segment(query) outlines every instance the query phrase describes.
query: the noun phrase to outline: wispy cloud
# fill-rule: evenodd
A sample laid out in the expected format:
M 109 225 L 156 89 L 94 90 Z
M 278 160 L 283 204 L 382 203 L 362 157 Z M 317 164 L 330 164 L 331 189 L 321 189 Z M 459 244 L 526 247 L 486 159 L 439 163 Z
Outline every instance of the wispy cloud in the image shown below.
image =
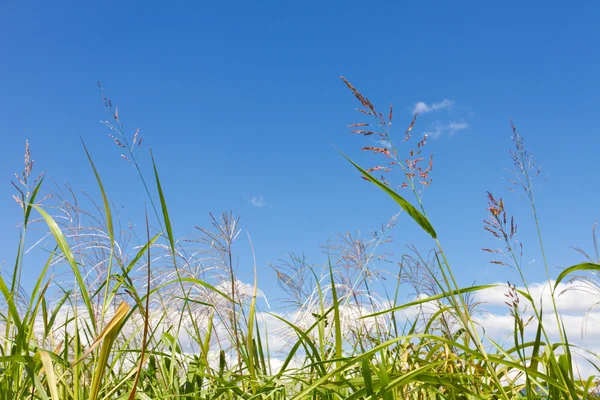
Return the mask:
M 424 102 L 417 102 L 413 109 L 413 114 L 417 113 L 422 114 L 442 109 L 451 108 L 454 104 L 454 102 L 448 99 L 442 100 L 442 101 L 429 105 Z
M 446 132 L 450 136 L 457 134 L 459 132 L 470 128 L 469 123 L 462 121 L 453 121 L 447 124 L 434 123 L 432 130 L 425 132 L 428 137 L 435 139 L 439 137 Z
M 248 201 L 254 206 L 260 208 L 266 205 L 266 199 L 262 196 L 254 196 Z
M 464 122 L 450 122 L 452 123 L 448 124 L 448 129 L 452 132 L 456 132 L 462 130 L 468 129 L 469 127 L 468 123 Z
M 376 143 L 385 148 L 390 149 L 392 148 L 392 146 L 390 142 L 386 140 L 382 139 L 381 140 L 377 140 Z

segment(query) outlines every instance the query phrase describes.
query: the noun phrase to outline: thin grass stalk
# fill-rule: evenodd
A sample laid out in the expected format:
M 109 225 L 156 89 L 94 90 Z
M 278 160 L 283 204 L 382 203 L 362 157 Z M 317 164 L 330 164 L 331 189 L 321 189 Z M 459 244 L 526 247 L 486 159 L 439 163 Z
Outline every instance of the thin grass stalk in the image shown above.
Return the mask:
M 128 400 L 133 400 L 135 397 L 137 389 L 137 385 L 141 374 L 143 365 L 145 362 L 145 357 L 147 349 L 147 343 L 149 327 L 149 316 L 150 308 L 149 310 L 150 294 L 151 260 L 151 253 L 150 246 L 147 246 L 147 280 L 146 285 L 147 285 L 145 309 L 144 314 L 144 329 L 142 342 L 142 346 L 139 364 Z M 148 243 L 151 241 L 150 235 L 149 224 L 147 210 L 145 213 L 146 231 Z

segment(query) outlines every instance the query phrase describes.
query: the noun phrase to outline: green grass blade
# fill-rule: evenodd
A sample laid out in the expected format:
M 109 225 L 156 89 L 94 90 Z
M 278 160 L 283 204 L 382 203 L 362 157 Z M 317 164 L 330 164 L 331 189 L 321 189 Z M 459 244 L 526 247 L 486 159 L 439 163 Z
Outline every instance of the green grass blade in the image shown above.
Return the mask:
M 167 207 L 166 202 L 162 188 L 156 164 L 151 150 L 151 158 L 156 182 L 160 200 L 165 226 L 166 231 L 173 255 L 175 254 L 175 243 L 171 224 Z
M 371 396 L 374 394 L 373 387 L 373 383 L 369 364 L 366 360 L 362 362 L 361 369 L 362 374 L 364 381 L 365 388 L 367 397 Z
M 0 291 L 3 295 L 7 304 L 9 312 L 13 319 L 15 325 L 20 331 L 21 325 L 21 320 L 17 309 L 14 303 L 13 298 L 9 289 L 5 283 L 3 278 L 0 273 Z
M 99 357 L 95 363 L 94 374 L 93 372 L 90 400 L 96 400 L 98 397 L 103 376 L 108 363 L 112 346 L 122 327 L 122 323 L 131 308 L 125 302 L 121 302 L 113 317 L 98 336 L 94 342 L 75 364 L 77 364 L 83 359 L 102 341 Z
M 366 318 L 373 317 L 407 308 L 416 305 L 418 305 L 445 298 L 454 295 L 462 294 L 472 292 L 480 291 L 486 289 L 493 288 L 499 285 L 493 284 L 489 285 L 485 285 L 475 286 L 464 288 L 457 290 L 450 291 L 414 301 L 407 303 L 385 310 L 374 313 L 361 317 L 361 319 Z
M 296 349 L 301 343 L 301 342 L 306 344 L 313 352 L 313 356 L 316 360 L 315 364 L 318 370 L 319 368 L 321 375 L 325 375 L 326 371 L 321 364 L 321 360 L 319 352 L 312 339 L 308 336 L 307 332 L 305 332 L 300 328 L 283 318 L 273 313 L 268 313 L 272 316 L 279 320 L 293 329 L 298 335 L 302 339 L 297 344 Z M 284 364 L 282 371 L 289 361 L 291 361 L 291 356 L 288 354 L 288 358 Z M 316 326 L 316 323 L 312 327 Z
M 562 280 L 566 277 L 574 272 L 579 271 L 591 271 L 600 272 L 600 265 L 592 263 L 582 263 L 571 267 L 567 268 L 563 271 L 561 273 L 556 280 L 554 287 L 555 289 Z
M 254 326 L 255 322 L 256 305 L 258 285 L 258 281 L 256 264 L 256 260 L 252 243 L 251 239 L 248 233 L 248 238 L 252 249 L 252 253 L 254 258 L 254 285 L 252 297 L 250 305 L 248 321 L 247 337 L 248 359 L 248 366 L 250 374 L 252 379 L 256 379 L 255 366 L 254 351 L 255 347 L 253 341 Z
M 389 195 L 400 205 L 402 209 L 406 211 L 417 224 L 435 239 L 438 237 L 433 227 L 425 216 L 407 201 L 387 186 L 374 177 L 350 159 L 350 158 L 340 151 L 341 154 L 370 181 L 380 188 Z
M 111 249 L 114 243 L 114 231 L 111 211 L 109 202 L 102 182 L 99 174 L 97 170 L 89 152 L 82 138 L 81 140 L 82 144 L 95 176 L 100 190 L 103 201 L 104 209 L 106 217 L 106 221 L 108 233 L 111 241 Z
M 540 308 L 540 319 L 538 322 L 538 326 L 536 331 L 536 335 L 532 352 L 531 357 L 530 365 L 530 369 L 534 370 L 538 370 L 539 360 L 539 354 L 541 346 L 541 342 L 542 326 L 543 328 L 542 321 L 542 311 Z
M 341 322 L 339 308 L 339 303 L 333 274 L 333 270 L 330 259 L 328 261 L 330 278 L 331 282 L 332 298 L 333 302 L 334 316 L 335 345 L 335 358 L 339 360 L 342 357 L 342 343 Z M 339 369 L 340 365 L 339 361 L 336 364 Z
M 88 291 L 80 271 L 65 237 L 57 223 L 54 220 L 47 212 L 37 205 L 32 206 L 41 214 L 49 228 L 58 245 L 69 264 L 72 270 L 76 280 L 91 321 L 95 330 L 96 327 L 96 323 L 90 297 L 89 296 Z
M 42 184 L 44 178 L 41 178 L 39 182 L 36 186 L 32 192 L 31 196 L 29 199 L 29 203 L 26 208 L 24 222 L 24 227 L 26 227 L 29 220 L 30 214 L 32 209 L 32 205 L 35 204 L 35 200 Z
M 30 313 L 36 297 L 38 293 L 51 262 L 54 257 L 57 247 L 51 252 L 51 253 L 44 267 L 40 273 L 30 297 L 30 303 L 26 315 Z
M 51 398 L 53 400 L 59 400 L 58 388 L 56 378 L 52 361 L 48 352 L 39 349 L 38 353 L 40 357 L 46 376 L 47 383 L 50 390 Z

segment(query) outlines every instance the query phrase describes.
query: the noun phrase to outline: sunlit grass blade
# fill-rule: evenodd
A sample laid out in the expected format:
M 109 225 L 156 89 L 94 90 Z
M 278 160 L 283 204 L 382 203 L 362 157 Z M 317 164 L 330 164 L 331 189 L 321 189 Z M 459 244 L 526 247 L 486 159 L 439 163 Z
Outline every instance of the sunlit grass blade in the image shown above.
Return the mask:
M 374 313 L 366 315 L 360 318 L 368 318 L 377 316 L 393 312 L 414 306 L 446 298 L 452 295 L 464 294 L 466 293 L 475 292 L 499 286 L 495 284 L 490 285 L 486 285 L 474 286 L 451 291 L 431 296 L 421 299 L 410 302 L 388 309 Z
M 333 274 L 333 270 L 330 259 L 328 260 L 329 272 L 331 284 L 331 289 L 333 305 L 334 315 L 334 330 L 335 336 L 334 340 L 335 350 L 335 358 L 340 360 L 342 356 L 342 332 L 339 307 L 340 307 L 337 294 L 336 286 Z M 341 365 L 339 360 L 335 365 L 338 367 Z
M 256 304 L 258 285 L 258 280 L 256 262 L 254 251 L 251 239 L 248 233 L 248 238 L 252 251 L 254 259 L 254 280 L 253 291 L 249 311 L 248 321 L 247 336 L 247 341 L 246 345 L 248 350 L 248 368 L 252 379 L 256 379 L 256 375 L 254 361 L 254 352 L 255 348 L 253 340 L 254 329 L 256 309 Z
M 90 164 L 93 170 L 98 186 L 100 190 L 103 202 L 104 210 L 106 218 L 106 222 L 108 233 L 111 243 L 111 247 L 113 246 L 115 237 L 114 234 L 113 222 L 111 210 L 109 202 L 102 181 L 89 152 L 82 138 L 81 140 L 82 144 Z
M 37 296 L 44 279 L 52 261 L 54 257 L 57 247 L 50 253 L 50 254 L 44 267 L 40 273 L 31 294 L 30 298 L 31 298 L 29 306 L 26 315 L 30 315 L 32 306 L 35 304 L 35 300 Z M 42 294 L 38 300 L 40 302 L 42 297 L 43 298 Z
M 12 319 L 18 330 L 21 326 L 21 320 L 17 309 L 14 303 L 13 298 L 11 292 L 5 283 L 4 279 L 0 273 L 0 290 L 7 304 L 9 313 Z
M 116 331 L 118 332 L 121 323 L 127 315 L 130 309 L 129 305 L 123 301 L 116 310 L 114 315 L 94 341 L 81 357 L 81 358 L 74 362 L 77 364 L 87 357 L 102 340 L 110 334 Z
M 38 353 L 41 359 L 42 364 L 46 375 L 46 379 L 49 387 L 52 400 L 59 400 L 58 388 L 56 379 L 54 371 L 54 367 L 50 356 L 47 352 L 43 350 L 39 350 Z
M 306 332 L 297 326 L 283 318 L 273 313 L 268 313 L 294 330 L 301 340 L 296 344 L 296 348 L 301 345 L 306 346 L 304 347 L 312 351 L 307 355 L 311 358 L 314 358 L 314 362 L 315 368 L 319 371 L 321 375 L 325 375 L 326 371 L 324 367 L 321 363 L 320 355 L 318 349 Z M 284 366 L 281 370 L 283 371 L 285 366 L 291 361 L 290 355 L 294 355 L 292 351 L 284 363 Z M 315 324 L 311 327 L 313 328 L 317 325 Z M 333 307 L 330 309 L 333 310 Z
M 583 271 L 600 272 L 600 264 L 588 263 L 583 263 L 567 268 L 561 272 L 557 278 L 554 284 L 554 289 L 569 275 L 575 272 L 579 271 Z
M 37 205 L 32 205 L 42 216 L 49 228 L 54 238 L 70 266 L 77 282 L 80 293 L 90 317 L 90 320 L 95 330 L 96 327 L 96 323 L 90 297 L 88 293 L 87 287 L 79 270 L 79 266 L 75 260 L 67 241 L 59 226 L 47 212 Z
M 406 200 L 390 188 L 375 178 L 353 161 L 350 158 L 340 151 L 341 154 L 357 169 L 363 174 L 363 176 L 380 188 L 389 195 L 400 205 L 402 209 L 408 213 L 415 222 L 435 239 L 438 237 L 433 227 L 427 218 Z
M 90 391 L 90 400 L 96 400 L 98 397 L 103 376 L 108 363 L 112 346 L 120 331 L 123 321 L 130 309 L 126 302 L 122 302 L 117 309 L 114 316 L 106 325 L 104 329 L 88 349 L 75 364 L 79 364 L 79 362 L 87 357 L 100 342 L 102 342 L 98 360 L 95 364 L 92 379 L 92 383 Z
M 534 342 L 534 346 L 532 350 L 530 365 L 530 369 L 534 370 L 538 370 L 539 360 L 540 349 L 542 344 L 541 340 L 542 330 L 542 322 L 541 317 L 543 316 L 541 308 L 540 310 L 540 320 L 538 321 L 538 325 L 536 331 L 536 336 Z
M 32 209 L 32 205 L 35 204 L 35 200 L 41 187 L 41 186 L 44 179 L 43 176 L 35 187 L 29 199 L 29 204 L 26 205 L 26 208 L 24 220 L 24 226 L 26 227 L 29 221 L 30 215 Z
M 166 202 L 159 176 L 157 168 L 153 155 L 151 150 L 150 153 L 158 192 L 165 225 L 165 229 L 167 234 L 169 243 L 171 247 L 171 251 L 173 252 L 173 257 L 175 254 L 175 243 L 171 223 Z

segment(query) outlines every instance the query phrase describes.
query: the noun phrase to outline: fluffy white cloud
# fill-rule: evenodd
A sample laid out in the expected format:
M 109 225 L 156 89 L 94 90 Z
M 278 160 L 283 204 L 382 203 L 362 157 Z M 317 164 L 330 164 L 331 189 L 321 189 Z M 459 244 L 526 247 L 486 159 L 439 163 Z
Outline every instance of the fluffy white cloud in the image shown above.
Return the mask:
M 600 301 L 599 293 L 593 291 L 579 283 L 560 283 L 556 289 L 555 294 L 557 306 L 562 314 L 574 314 L 581 315 L 589 310 Z M 507 286 L 503 283 L 497 283 L 498 286 L 478 293 L 477 300 L 493 306 L 504 305 L 506 300 Z M 552 305 L 551 292 L 547 282 L 537 282 L 528 285 L 531 296 L 544 306 L 545 309 L 549 309 Z M 516 286 L 520 290 L 525 290 L 524 286 Z M 550 281 L 553 286 L 555 281 Z
M 413 109 L 413 113 L 417 113 L 421 114 L 439 110 L 441 109 L 450 108 L 454 105 L 454 102 L 448 99 L 441 100 L 442 101 L 429 105 L 424 102 L 417 102 Z
M 596 309 L 596 305 L 600 300 L 598 294 L 575 283 L 560 283 L 555 292 L 555 301 L 570 344 L 577 346 L 572 348 L 575 358 L 577 367 L 582 377 L 598 373 L 586 358 L 598 363 L 597 357 L 600 353 L 600 308 Z M 503 344 L 511 344 L 513 340 L 514 318 L 510 315 L 509 306 L 504 303 L 509 300 L 505 295 L 508 291 L 507 285 L 499 283 L 497 287 L 478 292 L 476 296 L 477 301 L 484 302 L 481 308 L 494 311 L 485 313 L 476 318 L 477 323 L 485 330 L 485 335 Z M 543 310 L 543 324 L 550 341 L 556 343 L 560 343 L 560 335 L 559 328 L 554 311 L 549 282 L 541 282 L 528 285 L 531 296 L 535 301 L 538 308 Z M 525 322 L 533 313 L 532 307 L 524 297 L 520 295 L 520 311 Z M 534 338 L 538 324 L 534 320 L 525 330 L 526 341 Z M 526 290 L 522 285 L 518 290 Z M 551 280 L 550 284 L 554 286 L 555 282 Z
M 584 358 L 592 359 L 595 363 L 600 352 L 600 307 L 597 311 L 593 308 L 600 299 L 597 292 L 585 290 L 573 283 L 561 283 L 556 290 L 556 302 L 570 343 L 579 347 L 573 347 L 578 373 L 584 378 L 597 372 Z M 303 329 L 313 324 L 320 308 L 317 303 L 311 303 L 300 309 L 285 314 L 260 310 L 256 313 L 261 340 L 268 341 L 271 366 L 275 372 L 280 368 L 291 345 L 298 340 L 297 335 L 280 317 Z M 509 289 L 503 282 L 494 287 L 475 293 L 475 300 L 482 303 L 479 308 L 486 311 L 474 315 L 474 319 L 486 337 L 511 348 L 513 341 L 514 319 L 506 302 Z M 375 301 L 375 308 L 343 302 L 340 311 L 340 318 L 344 332 L 363 331 L 373 331 L 376 327 L 385 328 L 389 323 L 389 314 L 376 318 L 360 319 L 374 311 L 389 309 L 393 305 L 387 300 Z M 552 307 L 552 301 L 548 282 L 529 284 L 529 292 L 538 305 L 543 304 L 545 329 L 551 342 L 560 342 L 560 335 Z M 231 345 L 229 332 L 219 318 L 215 317 L 213 331 L 215 341 L 210 358 L 211 364 L 218 365 L 219 348 L 227 348 Z M 165 316 L 159 308 L 151 317 L 151 326 L 156 327 L 158 335 L 169 330 L 172 325 L 178 322 L 179 313 Z M 421 313 L 427 315 L 436 311 L 435 305 L 427 303 L 420 306 L 411 306 L 396 313 L 397 320 L 412 321 Z M 190 337 L 192 322 L 185 314 L 182 325 L 184 329 L 178 338 L 184 352 L 190 354 L 198 351 L 196 341 Z M 124 336 L 140 335 L 143 319 L 136 312 L 125 326 L 123 332 Z M 58 326 L 65 325 L 71 336 L 74 331 L 73 310 L 66 309 L 59 311 L 57 318 Z M 243 297 L 253 296 L 253 286 L 237 280 L 238 294 Z M 526 321 L 532 314 L 531 306 L 526 307 L 527 299 L 520 298 L 522 318 Z M 197 326 L 207 326 L 210 315 L 200 313 L 194 316 Z M 526 329 L 526 341 L 534 338 L 537 326 L 535 320 Z M 217 309 L 226 309 L 226 301 L 220 295 L 211 301 Z M 78 311 L 81 328 L 89 318 L 82 306 Z M 38 316 L 35 329 L 37 335 L 42 336 L 43 320 Z M 57 342 L 64 334 L 60 329 L 52 335 Z M 90 338 L 83 334 L 82 339 L 84 347 L 90 346 Z M 223 291 L 229 288 L 228 281 L 215 286 Z M 115 311 L 111 309 L 104 319 L 109 320 Z M 264 294 L 259 290 L 258 295 L 268 304 Z M 326 329 L 333 329 L 333 323 L 328 323 Z M 292 367 L 299 364 L 300 360 L 294 360 Z M 134 357 L 126 361 L 130 363 L 136 362 Z M 231 363 L 232 354 L 226 353 Z M 428 296 L 418 296 L 412 300 Z M 554 286 L 555 282 L 551 280 L 550 285 Z M 521 286 L 518 290 L 526 290 Z

